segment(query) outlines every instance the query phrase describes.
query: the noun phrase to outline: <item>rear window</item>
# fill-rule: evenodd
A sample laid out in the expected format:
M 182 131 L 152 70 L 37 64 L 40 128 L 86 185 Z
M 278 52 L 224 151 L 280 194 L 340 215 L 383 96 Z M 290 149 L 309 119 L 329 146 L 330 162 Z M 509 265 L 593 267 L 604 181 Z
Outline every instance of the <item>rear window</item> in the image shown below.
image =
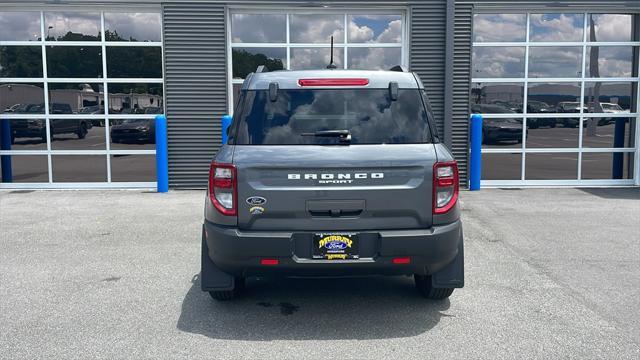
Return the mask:
M 234 120 L 235 128 L 235 145 L 328 145 L 341 143 L 339 137 L 327 137 L 310 135 L 318 132 L 336 130 L 348 130 L 351 136 L 350 144 L 402 144 L 431 142 L 427 113 L 419 89 L 399 89 L 397 100 L 391 100 L 388 89 L 280 89 L 276 101 L 270 101 L 268 90 L 243 91 Z

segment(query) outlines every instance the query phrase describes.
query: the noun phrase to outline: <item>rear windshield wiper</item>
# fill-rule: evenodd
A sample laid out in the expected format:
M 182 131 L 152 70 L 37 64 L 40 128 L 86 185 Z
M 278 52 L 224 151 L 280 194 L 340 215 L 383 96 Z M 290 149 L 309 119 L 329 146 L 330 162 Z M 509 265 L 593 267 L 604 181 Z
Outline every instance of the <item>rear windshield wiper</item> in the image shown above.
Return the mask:
M 321 130 L 315 132 L 301 133 L 301 136 L 305 136 L 326 137 L 338 137 L 340 142 L 350 143 L 351 139 L 351 134 L 349 130 Z

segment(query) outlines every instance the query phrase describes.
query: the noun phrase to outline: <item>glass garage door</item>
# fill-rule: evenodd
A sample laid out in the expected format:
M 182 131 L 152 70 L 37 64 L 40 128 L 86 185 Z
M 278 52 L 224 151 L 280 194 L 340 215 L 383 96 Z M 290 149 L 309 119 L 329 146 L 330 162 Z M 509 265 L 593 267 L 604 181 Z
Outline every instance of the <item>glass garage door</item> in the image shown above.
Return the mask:
M 638 15 L 591 13 L 525 13 L 501 14 L 479 13 L 474 15 L 473 40 L 472 83 L 470 103 L 472 113 L 484 114 L 482 186 L 519 185 L 624 185 L 633 184 L 638 175 L 638 129 L 639 40 L 634 31 Z
M 155 141 L 154 116 L 164 112 L 163 90 L 161 22 L 159 11 L 82 11 L 78 10 L 26 11 L 0 11 L 0 169 L 2 174 L 0 188 L 93 187 L 149 187 L 155 185 Z

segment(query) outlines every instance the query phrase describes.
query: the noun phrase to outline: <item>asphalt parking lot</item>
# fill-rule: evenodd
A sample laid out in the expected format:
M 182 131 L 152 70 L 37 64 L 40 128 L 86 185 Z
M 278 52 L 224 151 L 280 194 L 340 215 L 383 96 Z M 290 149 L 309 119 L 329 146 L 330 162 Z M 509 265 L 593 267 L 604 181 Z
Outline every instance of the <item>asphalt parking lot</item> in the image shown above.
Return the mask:
M 640 189 L 621 189 L 572 189 L 486 190 L 462 193 L 467 286 L 442 302 L 426 301 L 417 294 L 410 278 L 323 279 L 319 280 L 250 281 L 245 296 L 234 302 L 216 303 L 199 290 L 198 275 L 203 191 L 175 191 L 167 194 L 139 191 L 0 191 L 0 358 L 301 358 L 470 358 L 511 359 L 584 358 L 635 359 L 640 356 Z

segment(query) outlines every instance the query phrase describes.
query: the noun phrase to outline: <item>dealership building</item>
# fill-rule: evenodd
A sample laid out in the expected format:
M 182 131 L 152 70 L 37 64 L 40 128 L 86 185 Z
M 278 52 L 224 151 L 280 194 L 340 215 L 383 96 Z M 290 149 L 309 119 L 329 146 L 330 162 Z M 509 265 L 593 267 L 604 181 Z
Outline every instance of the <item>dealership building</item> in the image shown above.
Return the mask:
M 640 1 L 545 1 L 541 0 L 503 1 L 445 0 L 399 1 L 215 1 L 26 0 L 0 2 L 0 152 L 2 176 L 1 188 L 130 188 L 155 186 L 155 116 L 165 113 L 168 123 L 169 184 L 173 188 L 205 188 L 209 164 L 221 143 L 221 116 L 232 113 L 244 78 L 261 64 L 272 70 L 323 69 L 329 62 L 331 36 L 334 42 L 334 61 L 338 68 L 384 70 L 400 64 L 420 75 L 430 99 L 438 133 L 457 159 L 463 184 L 468 182 L 469 122 L 471 113 L 483 114 L 482 186 L 640 186 L 640 94 Z

